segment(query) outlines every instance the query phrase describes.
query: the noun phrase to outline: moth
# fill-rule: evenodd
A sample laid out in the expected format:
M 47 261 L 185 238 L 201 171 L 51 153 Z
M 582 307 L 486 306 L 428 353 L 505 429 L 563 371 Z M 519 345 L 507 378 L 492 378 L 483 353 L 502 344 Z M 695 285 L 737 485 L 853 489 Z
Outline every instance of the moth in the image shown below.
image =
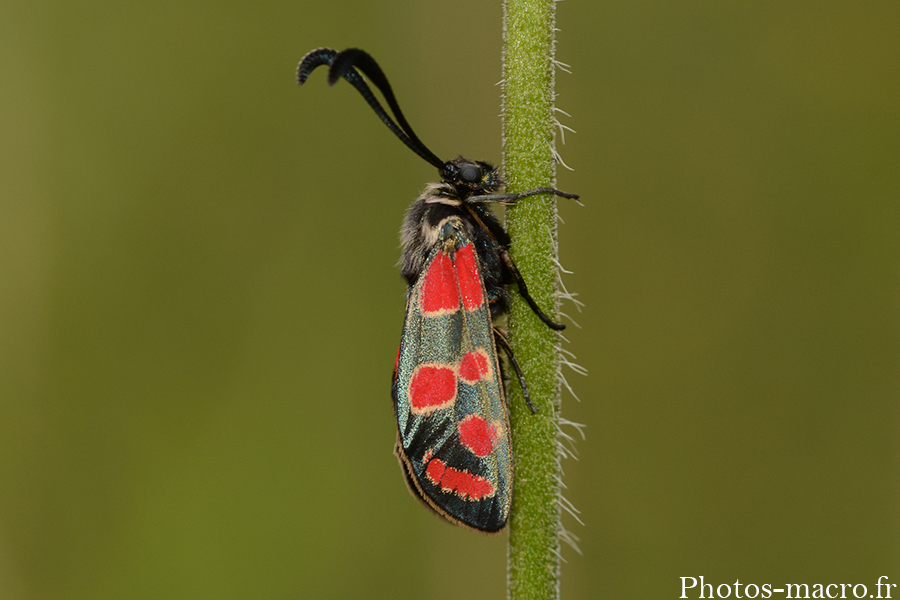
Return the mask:
M 396 453 L 411 493 L 450 522 L 488 535 L 500 532 L 508 522 L 513 488 L 513 453 L 497 348 L 504 349 L 534 412 L 525 381 L 504 333 L 493 325 L 493 319 L 506 312 L 509 301 L 508 285 L 514 284 L 533 312 L 550 328 L 561 331 L 565 325 L 553 321 L 536 304 L 509 253 L 510 237 L 488 205 L 495 204 L 514 205 L 519 199 L 544 192 L 575 199 L 579 196 L 544 186 L 516 194 L 503 193 L 503 180 L 493 165 L 460 157 L 447 161 L 440 159 L 420 141 L 401 111 L 386 76 L 372 57 L 362 50 L 320 48 L 305 54 L 297 69 L 298 84 L 303 84 L 315 68 L 327 64 L 329 86 L 343 78 L 355 87 L 389 129 L 414 152 L 439 170 L 440 182 L 429 184 L 407 211 L 401 231 L 402 255 L 399 268 L 408 285 L 406 314 L 393 376 L 392 395 L 397 424 Z M 363 74 L 381 93 L 391 111 L 393 119 L 375 97 Z

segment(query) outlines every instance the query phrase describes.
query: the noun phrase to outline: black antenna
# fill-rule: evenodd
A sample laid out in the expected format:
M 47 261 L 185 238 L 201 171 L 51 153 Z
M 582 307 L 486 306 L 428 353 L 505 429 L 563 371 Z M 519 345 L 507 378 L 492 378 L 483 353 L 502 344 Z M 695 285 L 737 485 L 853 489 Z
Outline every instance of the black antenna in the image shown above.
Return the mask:
M 436 156 L 417 136 L 401 111 L 387 79 L 380 67 L 368 53 L 359 49 L 349 49 L 339 52 L 329 48 L 319 48 L 306 54 L 298 65 L 297 74 L 298 84 L 303 84 L 314 69 L 321 65 L 326 64 L 330 66 L 328 82 L 332 86 L 341 76 L 355 87 L 386 126 L 405 144 L 418 155 L 443 172 L 447 167 L 447 163 Z M 397 122 L 389 116 L 355 67 L 360 69 L 382 93 Z

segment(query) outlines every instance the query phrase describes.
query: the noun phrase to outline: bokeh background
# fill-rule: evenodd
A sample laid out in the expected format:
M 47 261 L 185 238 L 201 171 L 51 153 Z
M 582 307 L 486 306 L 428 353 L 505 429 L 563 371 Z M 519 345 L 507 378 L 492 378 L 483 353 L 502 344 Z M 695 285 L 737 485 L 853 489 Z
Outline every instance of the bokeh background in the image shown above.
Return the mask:
M 120 2 L 4 2 L 0 16 L 0 556 L 0 599 L 11 600 L 361 598 L 496 598 L 505 595 L 505 538 L 485 538 L 442 523 L 409 497 L 394 457 L 389 381 L 403 317 L 405 288 L 397 273 L 397 231 L 405 208 L 435 172 L 390 135 L 348 85 L 327 88 L 323 72 L 298 89 L 293 71 L 303 53 L 318 46 L 366 48 L 382 63 L 417 133 L 440 155 L 500 161 L 500 4 L 473 1 Z M 582 194 L 584 207 L 562 201 L 560 237 L 566 284 L 584 302 L 566 346 L 590 375 L 567 374 L 581 401 L 564 397 L 564 416 L 587 425 L 578 460 L 565 462 L 567 492 L 585 525 L 566 517 L 583 553 L 564 547 L 563 598 L 677 598 L 682 576 L 718 583 L 865 583 L 871 592 L 879 575 L 900 584 L 900 436 L 900 4 L 893 2 L 566 2 L 558 4 L 559 56 L 574 72 L 558 74 L 558 106 L 570 114 L 559 187 Z

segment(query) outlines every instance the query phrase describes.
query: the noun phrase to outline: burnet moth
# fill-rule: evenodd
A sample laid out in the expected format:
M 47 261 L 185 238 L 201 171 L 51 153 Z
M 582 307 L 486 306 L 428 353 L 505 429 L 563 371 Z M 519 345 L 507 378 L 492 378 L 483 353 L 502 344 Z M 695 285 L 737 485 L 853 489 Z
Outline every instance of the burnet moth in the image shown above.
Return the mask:
M 503 182 L 497 170 L 488 163 L 461 158 L 443 162 L 419 140 L 401 111 L 384 73 L 371 56 L 356 48 L 340 52 L 322 47 L 304 55 L 297 69 L 297 81 L 302 85 L 316 67 L 329 64 L 329 85 L 343 78 L 355 87 L 389 129 L 413 151 L 440 171 L 441 182 L 429 184 L 408 210 L 401 232 L 402 249 L 401 272 L 408 284 L 406 315 L 393 378 L 392 395 L 399 430 L 395 450 L 411 492 L 433 510 L 455 524 L 486 534 L 497 534 L 507 525 L 513 486 L 513 464 L 510 431 L 496 346 L 505 350 L 522 386 L 527 403 L 536 412 L 504 333 L 492 325 L 492 320 L 507 310 L 509 295 L 505 287 L 514 283 L 535 314 L 550 328 L 561 331 L 565 326 L 551 320 L 535 303 L 508 252 L 510 237 L 486 205 L 492 203 L 512 205 L 521 198 L 545 192 L 576 200 L 578 196 L 550 188 L 538 188 L 515 194 L 502 193 Z M 396 121 L 390 117 L 373 94 L 360 72 L 380 90 Z

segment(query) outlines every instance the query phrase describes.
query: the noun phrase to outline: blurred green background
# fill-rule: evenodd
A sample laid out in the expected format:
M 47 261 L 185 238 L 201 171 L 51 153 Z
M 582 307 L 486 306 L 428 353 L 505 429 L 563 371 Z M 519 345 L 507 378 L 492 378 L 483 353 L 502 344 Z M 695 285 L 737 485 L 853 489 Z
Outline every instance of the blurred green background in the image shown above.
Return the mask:
M 405 289 L 397 274 L 398 230 L 404 210 L 435 172 L 390 135 L 348 85 L 328 89 L 321 71 L 298 90 L 293 71 L 303 53 L 318 46 L 366 48 L 382 63 L 416 132 L 440 155 L 500 161 L 500 4 L 478 2 L 232 2 L 36 2 L 3 3 L 0 25 L 0 596 L 5 600 L 504 597 L 505 538 L 484 538 L 442 523 L 410 498 L 391 450 L 395 434 L 388 386 L 403 318 Z M 900 434 L 900 76 L 900 4 L 893 2 L 567 2 L 558 4 L 559 56 L 574 72 L 558 76 L 558 106 L 571 114 L 559 187 L 582 194 L 584 208 L 562 201 L 560 237 L 566 284 L 585 303 L 566 345 L 590 376 L 567 375 L 582 401 L 564 397 L 564 416 L 588 426 L 576 461 L 565 461 L 567 494 L 585 524 L 566 518 L 584 554 L 564 547 L 563 598 L 677 598 L 682 575 L 718 583 L 874 583 L 881 574 L 900 584 Z

